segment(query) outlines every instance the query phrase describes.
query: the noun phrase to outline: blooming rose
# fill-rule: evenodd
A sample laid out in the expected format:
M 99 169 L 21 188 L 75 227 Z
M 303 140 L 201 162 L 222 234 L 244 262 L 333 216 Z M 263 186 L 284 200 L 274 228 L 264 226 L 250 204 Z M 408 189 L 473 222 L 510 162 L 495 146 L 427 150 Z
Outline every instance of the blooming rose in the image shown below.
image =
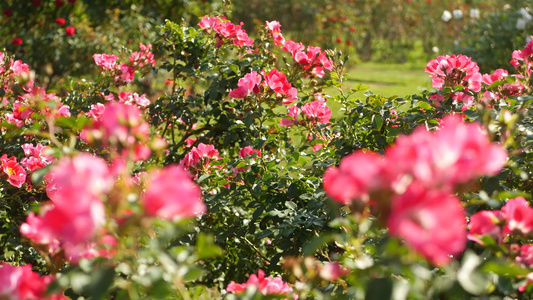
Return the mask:
M 26 180 L 26 172 L 21 165 L 17 163 L 16 157 L 12 157 L 8 159 L 5 153 L 0 159 L 3 172 L 8 176 L 8 182 L 12 185 L 16 187 L 21 188 Z
M 111 70 L 116 68 L 116 62 L 118 59 L 118 57 L 114 55 L 102 54 L 94 54 L 93 57 L 96 64 L 101 67 Z
M 328 123 L 331 116 L 332 112 L 327 106 L 326 104 L 322 102 L 315 101 L 311 103 L 307 103 L 301 107 L 302 112 L 308 121 L 313 124 L 316 123 Z
M 476 242 L 482 245 L 484 245 L 483 241 L 480 239 L 484 236 L 490 236 L 497 244 L 503 239 L 502 231 L 498 223 L 500 222 L 500 211 L 481 211 L 476 213 L 470 217 L 469 228 L 469 232 L 467 238 L 472 241 Z
M 71 26 L 67 26 L 69 27 L 65 28 L 65 32 L 67 36 L 72 36 L 74 35 L 76 31 L 75 27 Z
M 229 96 L 233 98 L 242 98 L 246 97 L 252 93 L 258 94 L 260 91 L 259 85 L 261 84 L 262 78 L 255 70 L 251 72 L 246 74 L 243 78 L 239 79 L 238 84 L 238 88 L 230 91 Z
M 64 26 L 66 24 L 66 20 L 62 18 L 58 18 L 55 20 L 56 24 L 58 24 L 60 26 Z
M 533 232 L 533 208 L 529 206 L 527 200 L 522 197 L 518 197 L 510 200 L 503 206 L 501 210 L 502 216 L 506 223 L 504 227 L 504 233 L 509 234 L 515 232 L 525 235 L 529 234 Z

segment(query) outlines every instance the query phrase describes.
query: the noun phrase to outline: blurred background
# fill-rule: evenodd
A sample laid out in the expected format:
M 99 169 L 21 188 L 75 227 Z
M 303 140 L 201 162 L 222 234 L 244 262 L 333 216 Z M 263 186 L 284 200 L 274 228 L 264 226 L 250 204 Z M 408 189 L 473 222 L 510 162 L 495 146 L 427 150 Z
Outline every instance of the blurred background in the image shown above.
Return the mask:
M 119 53 L 124 48 L 137 49 L 139 42 L 156 44 L 159 34 L 157 26 L 163 24 L 165 19 L 195 27 L 203 15 L 224 15 L 234 23 L 244 22 L 244 27 L 251 37 L 257 36 L 266 21 L 279 20 L 284 38 L 311 45 L 340 50 L 350 55 L 348 80 L 366 83 L 385 94 L 406 92 L 430 86 L 429 77 L 422 72 L 426 63 L 440 54 L 466 54 L 478 63 L 482 72 L 490 72 L 503 65 L 512 72 L 510 61 L 513 50 L 522 49 L 533 34 L 533 2 L 528 0 L 274 0 L 23 0 L 0 0 L 0 33 L 2 37 L 0 48 L 29 64 L 39 75 L 37 79 L 51 88 L 68 76 L 90 76 L 98 71 L 91 56 L 96 53 Z

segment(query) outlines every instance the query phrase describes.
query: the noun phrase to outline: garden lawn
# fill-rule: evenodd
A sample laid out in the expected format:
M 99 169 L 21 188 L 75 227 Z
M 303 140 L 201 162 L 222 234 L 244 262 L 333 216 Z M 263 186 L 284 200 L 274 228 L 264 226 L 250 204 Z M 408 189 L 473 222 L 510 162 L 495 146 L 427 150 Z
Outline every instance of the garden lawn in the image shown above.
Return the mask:
M 364 84 L 370 86 L 370 90 L 375 94 L 381 94 L 386 97 L 397 96 L 401 97 L 413 94 L 418 94 L 425 89 L 431 89 L 431 80 L 428 73 L 424 73 L 425 65 L 417 64 L 388 64 L 372 63 L 361 63 L 350 69 L 346 74 L 347 81 L 344 87 L 348 90 L 358 84 Z M 326 91 L 334 95 L 339 93 L 333 89 Z M 362 92 L 360 97 L 363 97 Z

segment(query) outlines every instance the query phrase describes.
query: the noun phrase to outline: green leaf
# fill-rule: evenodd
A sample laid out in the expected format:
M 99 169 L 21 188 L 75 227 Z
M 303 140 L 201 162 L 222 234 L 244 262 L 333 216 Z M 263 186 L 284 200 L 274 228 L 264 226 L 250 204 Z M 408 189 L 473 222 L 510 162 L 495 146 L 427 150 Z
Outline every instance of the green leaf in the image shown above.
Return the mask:
M 493 89 L 502 85 L 506 84 L 506 81 L 504 81 L 498 80 L 500 81 L 496 81 L 491 84 L 486 88 L 488 89 Z M 510 76 L 509 76 L 509 77 L 513 78 Z
M 199 259 L 206 259 L 221 256 L 223 252 L 221 248 L 217 245 L 215 244 L 213 236 L 209 234 L 204 233 L 200 233 L 198 236 L 196 248 L 197 248 Z
M 491 291 L 494 287 L 494 286 L 487 275 L 480 271 L 480 267 L 483 262 L 481 258 L 472 251 L 468 250 L 470 251 L 465 252 L 461 266 L 457 273 L 457 279 L 462 287 L 468 292 L 475 295 L 480 295 L 485 294 Z
M 370 280 L 367 286 L 367 290 L 365 296 L 365 300 L 382 300 L 391 299 L 392 295 L 392 289 L 393 287 L 391 278 L 376 278 Z
M 375 129 L 379 131 L 381 128 L 383 124 L 383 119 L 379 114 L 378 116 L 377 114 L 372 116 L 372 125 Z
M 34 185 L 39 186 L 40 186 L 43 179 L 46 174 L 51 170 L 51 166 L 47 166 L 33 172 L 31 176 L 32 182 Z
M 113 284 L 114 280 L 115 273 L 113 268 L 108 268 L 100 267 L 94 274 L 92 278 L 91 291 L 91 296 L 93 300 L 99 299 L 103 299 L 105 295 L 109 294 L 109 287 Z
M 351 90 L 353 92 L 357 92 L 365 90 L 367 90 L 371 87 L 370 86 L 362 84 L 358 84 L 354 86 Z
M 239 69 L 237 65 L 232 64 L 228 66 L 230 67 L 229 68 L 237 75 L 239 75 L 240 74 Z
M 211 176 L 211 174 L 205 174 L 201 176 L 200 176 L 197 182 L 199 183 L 203 181 Z
M 303 256 L 309 256 L 314 255 L 317 250 L 325 244 L 328 243 L 335 241 L 336 235 L 332 234 L 321 234 L 320 236 L 316 237 L 315 237 L 307 244 L 303 247 Z
M 271 229 L 267 229 L 263 231 L 262 232 L 257 234 L 257 238 L 260 239 L 265 238 L 273 234 L 273 231 Z
M 494 261 L 490 261 L 485 264 L 482 268 L 485 272 L 492 272 L 496 274 L 507 276 L 514 276 L 512 277 L 520 276 L 524 276 L 530 273 L 530 270 L 514 265 L 510 264 L 506 261 L 502 262 Z
M 199 268 L 195 267 L 190 267 L 187 272 L 184 276 L 183 278 L 185 282 L 189 282 L 197 280 L 203 275 L 205 271 Z
M 286 201 L 285 204 L 286 207 L 292 210 L 296 210 L 297 208 L 297 204 L 292 201 Z
M 432 107 L 429 103 L 422 101 L 418 101 L 416 104 L 416 106 L 421 108 L 425 110 L 432 110 L 434 109 L 433 106 Z

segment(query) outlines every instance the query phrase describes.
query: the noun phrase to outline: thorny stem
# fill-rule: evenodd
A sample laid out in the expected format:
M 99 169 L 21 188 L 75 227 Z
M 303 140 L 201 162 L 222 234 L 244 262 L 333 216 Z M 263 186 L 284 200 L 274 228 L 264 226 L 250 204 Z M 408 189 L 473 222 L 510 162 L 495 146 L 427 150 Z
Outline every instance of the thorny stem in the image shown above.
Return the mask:
M 269 259 L 264 255 L 261 252 L 258 248 L 245 237 L 244 238 L 244 239 L 255 252 L 262 258 L 269 263 L 270 263 L 270 259 Z

